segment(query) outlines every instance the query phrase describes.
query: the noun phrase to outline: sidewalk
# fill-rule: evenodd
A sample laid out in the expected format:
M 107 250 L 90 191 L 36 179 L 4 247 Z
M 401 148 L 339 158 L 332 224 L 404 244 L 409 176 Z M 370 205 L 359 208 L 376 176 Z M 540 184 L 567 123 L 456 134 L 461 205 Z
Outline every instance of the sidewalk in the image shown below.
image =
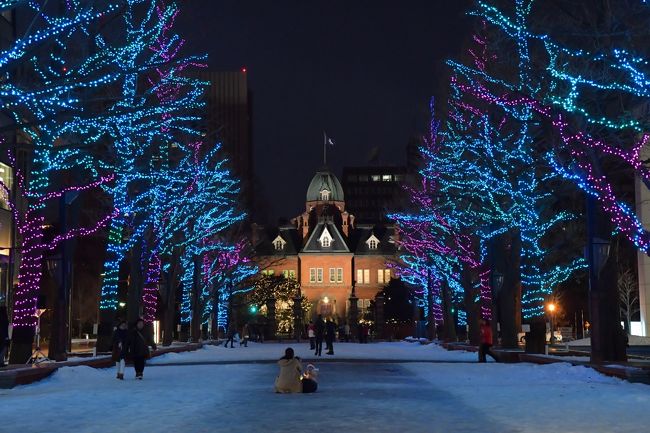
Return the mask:
M 114 365 L 110 355 L 97 355 L 99 356 L 85 358 L 81 357 L 74 357 L 66 361 L 58 362 L 45 362 L 34 365 L 26 365 L 14 364 L 0 368 L 0 389 L 6 389 L 35 382 L 44 379 L 60 368 L 64 367 L 87 366 L 95 368 L 107 368 Z M 168 347 L 162 347 L 158 349 L 152 354 L 152 358 L 158 357 L 170 353 L 179 353 L 193 351 L 200 349 L 204 345 L 200 343 L 189 343 L 185 344 L 174 344 Z

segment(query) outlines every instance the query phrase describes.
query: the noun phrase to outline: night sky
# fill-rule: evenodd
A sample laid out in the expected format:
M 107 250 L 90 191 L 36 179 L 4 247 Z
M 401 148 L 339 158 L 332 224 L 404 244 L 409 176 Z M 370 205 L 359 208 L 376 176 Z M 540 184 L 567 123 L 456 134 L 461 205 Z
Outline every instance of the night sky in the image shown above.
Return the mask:
M 337 144 L 328 150 L 328 165 L 339 177 L 343 166 L 368 164 L 370 155 L 379 151 L 379 157 L 374 164 L 400 165 L 405 163 L 405 148 L 409 138 L 426 131 L 429 98 L 433 95 L 444 95 L 448 76 L 445 60 L 458 54 L 461 44 L 469 37 L 471 21 L 465 14 L 471 0 L 364 1 L 342 0 L 325 1 L 213 0 L 189 0 L 184 2 L 179 28 L 192 52 L 208 52 L 210 68 L 217 70 L 238 70 L 246 66 L 253 97 L 253 134 L 255 174 L 267 199 L 272 222 L 279 216 L 293 217 L 303 210 L 306 188 L 315 171 L 322 166 L 323 129 Z

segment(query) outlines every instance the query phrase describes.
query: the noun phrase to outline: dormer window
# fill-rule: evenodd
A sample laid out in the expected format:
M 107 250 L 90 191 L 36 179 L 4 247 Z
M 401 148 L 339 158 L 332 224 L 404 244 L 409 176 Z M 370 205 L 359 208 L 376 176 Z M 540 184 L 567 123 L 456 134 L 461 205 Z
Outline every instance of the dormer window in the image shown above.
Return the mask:
M 285 245 L 286 245 L 286 241 L 280 236 L 278 235 L 273 242 L 274 247 L 276 251 L 280 251 L 283 250 Z
M 326 189 L 324 189 L 320 191 L 320 197 L 322 201 L 329 201 L 330 199 L 330 191 Z
M 319 241 L 322 247 L 327 248 L 331 247 L 331 246 L 333 239 L 327 228 L 325 228 L 319 239 Z
M 378 248 L 379 242 L 379 240 L 373 233 L 368 239 L 366 242 L 367 245 L 370 250 L 375 250 Z

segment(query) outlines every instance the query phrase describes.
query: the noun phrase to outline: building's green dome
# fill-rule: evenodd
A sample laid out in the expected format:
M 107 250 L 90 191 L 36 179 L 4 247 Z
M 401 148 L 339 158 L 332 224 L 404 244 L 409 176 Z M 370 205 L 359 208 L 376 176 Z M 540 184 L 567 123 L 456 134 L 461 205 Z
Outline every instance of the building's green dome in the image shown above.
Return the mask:
M 343 189 L 337 177 L 329 171 L 325 170 L 321 170 L 316 173 L 309 185 L 306 197 L 306 201 L 320 201 L 324 200 L 323 191 L 326 190 L 329 192 L 329 196 L 326 200 L 333 201 L 344 201 Z

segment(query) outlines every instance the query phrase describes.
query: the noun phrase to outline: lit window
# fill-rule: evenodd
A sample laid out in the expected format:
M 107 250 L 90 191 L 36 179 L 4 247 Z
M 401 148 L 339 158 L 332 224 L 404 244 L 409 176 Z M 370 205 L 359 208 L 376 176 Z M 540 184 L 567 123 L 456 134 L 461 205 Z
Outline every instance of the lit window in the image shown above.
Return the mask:
M 391 175 L 389 174 L 387 175 L 382 175 L 382 181 L 391 181 L 392 179 Z
M 281 250 L 283 249 L 283 245 L 281 241 L 279 240 L 275 242 L 275 249 L 277 250 Z
M 361 269 L 357 269 L 357 283 L 359 284 L 363 284 L 363 270 Z
M 372 175 L 371 178 L 372 181 L 375 182 L 379 182 L 381 180 L 381 176 L 379 175 Z
M 274 270 L 264 270 L 263 269 L 262 274 L 266 276 L 270 276 L 274 275 Z
M 384 271 L 383 269 L 379 269 L 377 274 L 378 276 L 378 283 L 380 284 L 384 283 Z
M 321 241 L 323 247 L 330 247 L 331 245 L 331 239 L 327 237 L 323 237 Z
M 315 283 L 316 281 L 316 269 L 314 268 L 310 268 L 310 283 Z
M 370 282 L 370 271 L 369 269 L 365 269 L 364 272 L 364 283 L 369 284 Z
M 6 188 L 11 192 L 13 185 L 13 169 L 9 166 L 3 163 L 0 163 L 0 179 Z M 9 198 L 4 188 L 0 189 L 0 208 L 7 210 L 9 210 Z
M 368 244 L 370 249 L 377 249 L 377 241 L 374 239 L 370 239 Z
M 294 279 L 296 278 L 296 274 L 295 270 L 289 270 L 288 273 L 290 275 L 288 275 L 290 279 Z
M 391 270 L 389 269 L 385 269 L 384 272 L 384 281 L 387 283 L 389 283 L 391 278 Z

